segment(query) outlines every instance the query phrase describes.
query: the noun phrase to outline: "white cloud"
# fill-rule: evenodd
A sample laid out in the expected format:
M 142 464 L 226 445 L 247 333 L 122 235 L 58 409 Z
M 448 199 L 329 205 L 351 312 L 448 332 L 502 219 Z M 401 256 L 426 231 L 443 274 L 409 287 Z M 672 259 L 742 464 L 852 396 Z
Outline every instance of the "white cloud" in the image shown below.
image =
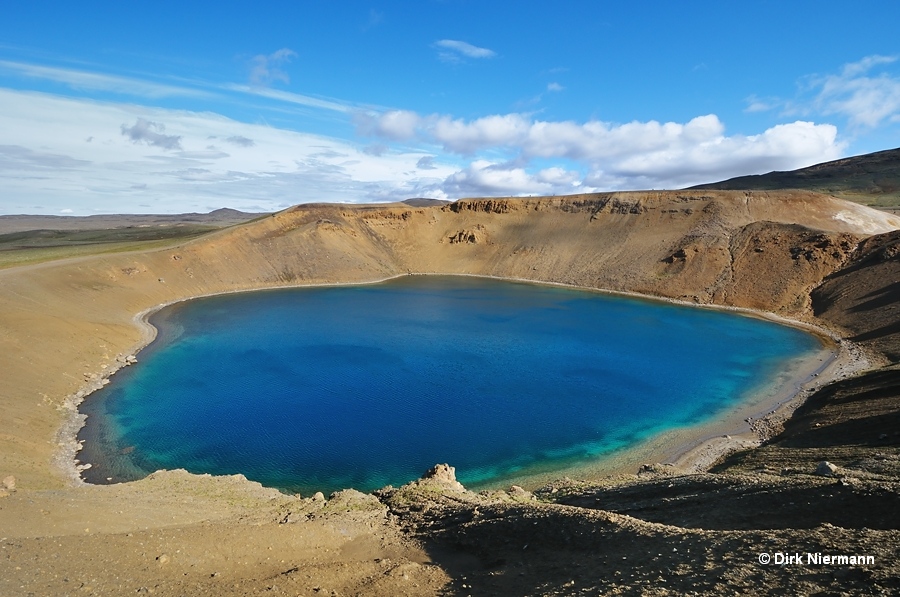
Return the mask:
M 496 53 L 492 50 L 485 48 L 475 46 L 466 42 L 457 40 L 444 39 L 438 41 L 433 44 L 434 47 L 439 49 L 438 55 L 441 60 L 446 62 L 455 63 L 460 62 L 463 57 L 479 59 L 495 57 Z
M 846 116 L 853 127 L 875 128 L 884 121 L 894 122 L 900 114 L 900 77 L 884 72 L 875 76 L 869 76 L 870 71 L 879 66 L 895 63 L 899 59 L 895 56 L 885 56 L 873 55 L 856 62 L 845 65 L 840 74 L 811 79 L 813 87 L 819 91 L 813 106 L 824 114 L 840 114 Z
M 434 156 L 427 155 L 420 158 L 416 163 L 416 168 L 424 170 L 432 170 L 437 168 L 434 164 Z
M 73 158 L 69 156 L 43 151 L 37 151 L 18 145 L 0 145 L 0 170 L 30 171 L 47 169 L 52 170 L 73 170 L 89 165 L 88 161 Z
M 343 113 L 349 113 L 355 109 L 349 104 L 340 102 L 335 100 L 319 98 L 265 87 L 258 87 L 235 84 L 226 84 L 221 86 L 222 89 L 253 95 L 288 103 Z
M 699 116 L 685 123 L 636 122 L 617 124 L 601 122 L 545 121 L 534 120 L 522 114 L 495 115 L 468 121 L 439 115 L 421 116 L 406 111 L 386 113 L 383 117 L 371 116 L 366 129 L 371 134 L 388 133 L 392 139 L 413 140 L 441 145 L 446 151 L 475 158 L 470 164 L 444 180 L 440 188 L 450 196 L 481 194 L 536 194 L 580 191 L 652 188 L 678 188 L 739 175 L 797 168 L 840 157 L 843 146 L 837 139 L 837 129 L 832 125 L 799 121 L 775 126 L 758 135 L 726 135 L 724 124 L 714 115 Z M 532 163 L 560 161 L 572 164 L 575 168 L 553 165 L 537 170 Z M 506 155 L 507 160 L 485 159 L 484 154 Z
M 398 141 L 414 139 L 417 134 L 421 119 L 415 112 L 403 110 L 392 110 L 375 117 L 366 113 L 357 113 L 357 124 L 363 134 L 370 134 Z
M 745 99 L 747 106 L 743 111 L 749 113 L 754 113 L 770 111 L 778 107 L 782 103 L 776 98 L 760 98 L 754 95 L 752 95 Z
M 606 173 L 617 178 L 632 181 L 632 185 L 640 181 L 650 188 L 670 188 L 681 187 L 753 173 L 763 173 L 775 170 L 790 170 L 841 157 L 843 146 L 836 141 L 837 129 L 832 125 L 819 125 L 809 122 L 798 121 L 793 123 L 777 125 L 756 136 L 731 136 L 717 135 L 697 143 L 680 143 L 653 151 L 637 153 L 627 157 L 609 162 Z
M 889 64 L 897 61 L 897 56 L 892 56 L 873 55 L 864 58 L 854 63 L 845 64 L 842 70 L 842 77 L 851 78 L 862 74 L 881 64 Z
M 174 135 L 164 135 L 165 124 L 149 121 L 139 117 L 133 126 L 127 127 L 124 123 L 120 127 L 122 135 L 127 137 L 134 143 L 139 143 L 143 142 L 151 146 L 155 146 L 170 150 L 181 149 L 180 136 Z
M 570 172 L 558 167 L 554 167 L 542 170 L 534 174 L 529 173 L 525 168 L 507 164 L 499 164 L 484 160 L 475 160 L 465 168 L 446 178 L 441 185 L 442 190 L 450 196 L 488 196 L 507 195 L 511 196 L 534 195 L 568 194 L 577 191 L 585 191 L 590 189 L 581 189 L 580 175 L 576 172 Z
M 9 73 L 27 78 L 46 80 L 63 84 L 73 89 L 114 93 L 153 100 L 177 97 L 200 99 L 227 99 L 227 95 L 220 92 L 234 92 L 256 96 L 285 103 L 342 113 L 349 113 L 359 109 L 358 105 L 333 99 L 306 95 L 265 87 L 273 81 L 289 81 L 288 76 L 277 65 L 287 62 L 294 54 L 292 50 L 283 49 L 269 56 L 254 56 L 251 75 L 254 85 L 230 83 L 216 84 L 197 80 L 190 83 L 204 89 L 171 85 L 133 78 L 65 68 L 51 67 L 32 64 L 0 60 L 0 73 Z M 362 106 L 371 109 L 378 109 L 378 106 Z
M 368 155 L 377 156 L 381 156 L 389 151 L 389 147 L 384 144 L 370 144 L 361 150 Z
M 563 157 L 583 161 L 593 161 L 601 159 L 620 158 L 630 155 L 670 149 L 686 144 L 702 143 L 721 135 L 724 127 L 715 115 L 696 117 L 687 123 L 634 122 L 618 125 L 595 121 L 579 124 L 572 122 L 533 122 L 523 144 L 524 154 L 529 157 Z
M 239 135 L 233 135 L 223 140 L 231 144 L 236 145 L 243 147 L 251 147 L 255 145 L 255 143 L 252 139 Z
M 196 84 L 214 91 L 217 99 L 235 100 L 230 91 L 282 102 L 270 109 L 293 115 L 307 112 L 294 106 L 327 111 L 342 123 L 353 117 L 359 134 L 376 138 L 359 143 L 238 121 L 214 114 L 103 102 L 0 89 L 0 187 L 5 190 L 0 212 L 33 212 L 37 203 L 48 213 L 81 205 L 80 211 L 203 211 L 225 206 L 243 209 L 276 209 L 300 202 L 396 200 L 411 197 L 457 198 L 461 196 L 550 194 L 647 188 L 677 188 L 745 174 L 797 168 L 840 157 L 845 146 L 838 140 L 836 126 L 800 120 L 772 127 L 756 135 L 729 135 L 717 115 L 707 114 L 682 122 L 541 120 L 526 111 L 464 119 L 445 114 L 422 115 L 410 110 L 389 110 L 251 85 Z M 847 66 L 838 74 L 814 82 L 822 110 L 850 115 L 858 125 L 900 121 L 898 81 L 888 75 L 872 76 L 872 69 L 890 66 L 894 58 L 875 56 Z M 76 71 L 0 62 L 0 70 L 30 71 L 72 86 L 81 81 L 106 91 L 126 88 L 132 80 Z M 288 80 L 279 67 L 297 55 L 285 48 L 255 62 L 259 83 Z M 441 40 L 435 46 L 460 58 L 494 56 L 493 51 L 452 40 Z M 778 99 L 751 97 L 748 112 L 776 107 Z M 190 95 L 190 91 L 149 84 L 141 93 Z M 549 83 L 546 93 L 564 90 L 558 83 Z
M 282 48 L 271 54 L 254 56 L 250 61 L 250 70 L 249 79 L 252 84 L 262 86 L 267 86 L 277 81 L 289 84 L 290 80 L 288 74 L 281 68 L 295 58 L 298 54 L 289 48 Z
M 433 117 L 423 124 L 428 129 L 428 133 L 448 150 L 459 154 L 471 154 L 483 149 L 495 147 L 507 147 L 519 144 L 527 136 L 530 124 L 526 118 L 518 114 L 488 116 L 468 122 L 461 119 L 453 119 L 447 116 Z
M 551 185 L 538 181 L 522 168 L 506 168 L 485 160 L 475 160 L 468 167 L 455 173 L 446 179 L 443 186 L 447 190 L 456 195 L 470 196 L 493 195 L 515 195 L 528 194 L 537 192 L 543 194 L 550 191 Z
M 210 97 L 209 93 L 204 91 L 125 77 L 89 72 L 81 70 L 44 66 L 0 60 L 0 70 L 35 79 L 48 80 L 64 84 L 74 89 L 82 90 L 103 91 L 154 99 L 172 97 Z
M 1 213 L 56 213 L 64 207 L 79 214 L 148 212 L 159 213 L 206 211 L 224 206 L 249 210 L 274 210 L 305 201 L 364 202 L 385 198 L 401 199 L 413 196 L 443 196 L 439 183 L 457 169 L 434 161 L 427 177 L 413 166 L 429 153 L 392 150 L 376 156 L 366 153 L 362 147 L 332 138 L 235 121 L 215 114 L 101 102 L 0 88 L 0 127 L 5 145 L 0 146 L 0 188 L 4 188 Z M 254 144 L 229 142 L 228 153 L 209 147 L 210 139 L 248 139 Z

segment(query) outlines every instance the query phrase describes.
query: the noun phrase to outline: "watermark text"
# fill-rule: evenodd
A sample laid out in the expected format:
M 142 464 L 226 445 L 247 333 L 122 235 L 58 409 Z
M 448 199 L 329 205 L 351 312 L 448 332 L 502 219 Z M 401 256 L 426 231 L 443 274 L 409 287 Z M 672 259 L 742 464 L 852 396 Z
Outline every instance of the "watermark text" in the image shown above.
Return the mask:
M 765 552 L 759 554 L 758 559 L 759 563 L 765 565 L 790 566 L 794 565 L 805 566 L 875 566 L 875 559 L 873 555 L 859 554 L 824 554 L 820 552 L 808 552 L 804 553 L 796 552 Z

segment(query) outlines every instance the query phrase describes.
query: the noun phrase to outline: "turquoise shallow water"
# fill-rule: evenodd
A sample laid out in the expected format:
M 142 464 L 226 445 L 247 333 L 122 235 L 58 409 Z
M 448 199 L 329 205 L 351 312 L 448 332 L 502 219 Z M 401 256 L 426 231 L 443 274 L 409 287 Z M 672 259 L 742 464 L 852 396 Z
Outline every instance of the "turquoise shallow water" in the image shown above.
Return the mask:
M 656 433 L 709 420 L 773 377 L 785 361 L 820 349 L 820 341 L 804 331 L 737 314 L 553 287 L 475 278 L 410 276 L 375 285 L 263 291 L 199 299 L 168 307 L 150 319 L 160 330 L 158 340 L 139 354 L 140 363 L 116 373 L 109 385 L 81 405 L 89 420 L 79 436 L 86 443 L 80 461 L 93 464 L 84 477 L 92 483 L 135 479 L 161 468 L 183 468 L 196 473 L 241 474 L 270 486 L 303 493 L 353 487 L 364 490 L 409 482 L 437 461 L 453 464 L 462 483 L 477 487 L 502 477 L 571 466 L 630 447 Z

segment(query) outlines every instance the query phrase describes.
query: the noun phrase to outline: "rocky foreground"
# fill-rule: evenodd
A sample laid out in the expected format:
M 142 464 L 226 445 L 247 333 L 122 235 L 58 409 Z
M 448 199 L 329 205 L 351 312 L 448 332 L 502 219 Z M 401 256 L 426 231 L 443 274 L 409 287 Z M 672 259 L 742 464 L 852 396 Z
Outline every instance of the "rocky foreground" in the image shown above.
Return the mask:
M 360 595 L 797 594 L 822 595 L 900 593 L 900 236 L 900 222 L 858 206 L 810 193 L 758 194 L 707 191 L 608 195 L 533 200 L 472 200 L 444 206 L 305 206 L 164 251 L 100 257 L 0 271 L 0 423 L 0 595 Z M 97 385 L 146 339 L 132 317 L 158 304 L 214 292 L 286 285 L 367 280 L 417 271 L 493 275 L 640 292 L 699 303 L 755 308 L 823 326 L 856 344 L 868 356 L 873 368 L 819 388 L 787 421 L 766 426 L 763 446 L 730 454 L 707 472 L 690 474 L 670 466 L 649 465 L 632 475 L 589 481 L 562 480 L 532 492 L 514 487 L 502 492 L 472 493 L 456 483 L 451 466 L 438 466 L 417 482 L 368 494 L 348 490 L 329 496 L 287 496 L 237 477 L 198 476 L 179 471 L 159 472 L 139 482 L 108 486 L 77 485 L 53 462 L 69 443 L 56 434 L 88 387 Z
M 532 493 L 514 486 L 508 491 L 472 493 L 456 482 L 452 467 L 438 465 L 417 482 L 368 494 L 347 490 L 325 497 L 256 496 L 257 504 L 245 503 L 224 519 L 125 532 L 78 530 L 50 536 L 3 538 L 0 544 L 0 593 L 7 595 L 322 595 L 564 595 L 587 594 L 706 595 L 718 594 L 823 595 L 895 594 L 900 590 L 898 510 L 900 459 L 896 449 L 876 452 L 871 458 L 837 467 L 682 475 L 665 467 L 648 467 L 638 475 L 597 484 L 563 480 Z M 204 480 L 221 491 L 247 495 L 241 479 Z M 164 486 L 187 482 L 186 472 L 157 473 L 148 483 Z M 858 558 L 860 563 L 827 563 L 843 556 Z

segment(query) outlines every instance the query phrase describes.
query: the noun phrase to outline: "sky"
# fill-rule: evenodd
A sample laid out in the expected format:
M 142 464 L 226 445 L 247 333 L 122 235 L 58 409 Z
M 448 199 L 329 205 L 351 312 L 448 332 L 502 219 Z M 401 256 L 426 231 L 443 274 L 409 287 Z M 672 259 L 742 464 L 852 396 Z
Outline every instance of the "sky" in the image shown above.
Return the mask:
M 524 196 L 622 190 L 678 188 L 743 175 L 798 168 L 844 157 L 900 147 L 900 3 L 893 0 L 762 2 L 574 1 L 501 3 L 448 0 L 405 2 L 284 1 L 216 4 L 157 1 L 36 2 L 5 2 L 0 19 L 0 214 L 186 213 L 227 207 L 248 211 L 272 211 L 307 202 L 386 202 L 418 197 Z

